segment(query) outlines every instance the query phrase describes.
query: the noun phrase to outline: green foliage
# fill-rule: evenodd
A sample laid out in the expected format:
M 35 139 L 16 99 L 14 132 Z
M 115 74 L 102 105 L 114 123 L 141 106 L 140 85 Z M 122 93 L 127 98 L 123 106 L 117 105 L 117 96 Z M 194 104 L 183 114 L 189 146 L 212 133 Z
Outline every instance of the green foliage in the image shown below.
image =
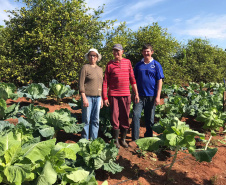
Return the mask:
M 106 62 L 113 58 L 112 51 L 112 46 L 116 43 L 121 43 L 124 48 L 125 57 L 129 58 L 132 62 L 133 66 L 143 58 L 141 51 L 142 45 L 146 43 L 151 43 L 155 52 L 153 56 L 163 67 L 165 78 L 165 82 L 170 84 L 177 83 L 177 84 L 191 81 L 198 82 L 207 82 L 211 81 L 216 82 L 220 82 L 226 75 L 225 69 L 226 67 L 226 52 L 216 46 L 211 46 L 208 40 L 197 38 L 189 40 L 187 44 L 182 45 L 168 33 L 166 28 L 163 28 L 156 22 L 151 25 L 140 27 L 137 31 L 133 31 L 126 26 L 126 22 L 121 23 L 118 27 L 114 27 L 115 20 L 111 20 L 101 21 L 99 18 L 104 11 L 102 6 L 97 10 L 86 7 L 84 0 L 17 0 L 27 5 L 18 10 L 7 11 L 10 15 L 10 20 L 6 22 L 6 28 L 0 27 L 0 42 L 2 43 L 0 47 L 0 80 L 6 82 L 14 82 L 17 84 L 26 84 L 32 82 L 47 82 L 51 79 L 55 79 L 66 84 L 78 81 L 79 71 L 85 62 L 84 55 L 91 47 L 97 48 L 103 57 L 99 64 L 101 67 L 105 68 Z
M 6 100 L 8 99 L 8 95 L 6 91 L 3 87 L 0 87 L 0 98 Z
M 153 57 L 155 59 L 162 65 L 164 71 L 165 79 L 166 83 L 171 83 L 180 82 L 181 75 L 180 70 L 181 70 L 177 64 L 173 57 L 176 53 L 179 47 L 179 43 L 168 33 L 167 34 L 167 29 L 165 29 L 159 26 L 158 23 L 152 23 L 154 24 L 143 27 L 140 27 L 137 32 L 133 33 L 132 41 L 130 41 L 131 45 L 126 48 L 127 53 L 128 52 L 127 56 L 131 61 L 133 64 L 133 66 L 139 61 L 143 58 L 141 51 L 142 51 L 142 46 L 147 43 L 150 43 L 153 47 L 154 52 Z M 175 73 L 177 73 L 177 78 L 175 74 Z
M 223 100 L 223 93 L 225 89 L 223 86 L 223 83 L 205 83 L 201 82 L 200 84 L 192 82 L 191 83 L 190 81 L 188 86 L 170 85 L 164 84 L 163 87 L 162 96 L 166 96 L 169 97 L 164 99 L 164 104 L 160 106 L 160 105 L 156 107 L 156 117 L 161 118 L 167 117 L 174 116 L 174 115 L 179 118 L 183 116 L 196 116 L 200 113 L 203 113 L 204 111 L 208 111 L 212 109 L 216 109 L 220 112 L 222 112 L 223 103 L 222 98 Z
M 0 121 L 0 136 L 2 136 L 11 131 L 15 126 L 12 124 L 11 124 L 7 121 Z
M 110 113 L 110 108 L 105 106 L 100 110 L 100 114 L 99 129 L 101 134 L 105 134 L 103 135 L 106 136 L 108 138 L 112 138 L 112 129 Z
M 181 148 L 185 147 L 189 149 L 187 150 L 194 151 L 195 144 L 195 140 L 194 136 L 198 136 L 202 139 L 204 139 L 204 134 L 199 133 L 196 131 L 191 130 L 188 125 L 184 122 L 179 121 L 178 118 L 175 117 L 170 119 L 167 118 L 160 120 L 159 124 L 160 124 L 163 130 L 162 135 L 160 138 L 164 141 L 164 145 L 166 146 L 170 146 L 176 148 L 180 147 Z
M 180 149 L 187 148 L 190 153 L 195 156 L 198 161 L 205 161 L 210 162 L 217 151 L 217 148 L 207 148 L 210 142 L 213 135 L 216 135 L 216 131 L 219 131 L 220 127 L 225 127 L 226 115 L 222 110 L 223 104 L 222 102 L 223 98 L 223 93 L 225 90 L 223 83 L 215 83 L 211 82 L 207 83 L 201 82 L 202 83 L 189 82 L 189 85 L 181 87 L 178 85 L 163 85 L 163 96 L 168 96 L 164 100 L 164 104 L 157 106 L 156 111 L 156 116 L 160 118 L 159 123 L 153 126 L 153 130 L 160 134 L 158 137 L 140 139 L 136 141 L 138 145 L 141 149 L 148 150 L 156 150 L 162 146 L 166 146 L 171 148 L 175 150 L 175 155 L 171 164 L 169 171 L 172 167 L 176 159 L 177 154 Z M 203 140 L 205 135 L 198 132 L 190 129 L 185 123 L 180 121 L 177 119 L 187 115 L 194 116 L 196 120 L 204 123 L 203 129 L 211 131 L 211 135 L 208 140 L 204 149 L 195 149 L 195 136 L 199 136 Z M 176 115 L 178 118 L 173 117 Z
M 19 97 L 25 97 L 31 99 L 33 101 L 39 99 L 46 99 L 48 94 L 49 94 L 49 89 L 42 83 L 32 83 L 27 86 L 23 86 L 17 90 L 19 91 L 17 92 Z
M 84 126 L 84 124 L 75 124 L 77 123 L 77 119 L 74 117 L 72 117 L 71 112 L 67 109 L 59 109 L 61 110 L 57 110 L 54 112 L 49 113 L 45 116 L 46 122 L 45 124 L 51 126 L 49 127 L 53 127 L 55 131 L 61 130 L 62 129 L 67 133 L 76 133 L 81 132 Z
M 27 4 L 22 9 L 9 11 L 11 17 L 9 21 L 6 21 L 6 26 L 1 32 L 4 38 L 3 51 L 4 51 L 3 55 L 4 59 L 1 74 L 2 79 L 18 81 L 26 83 L 32 80 L 34 82 L 47 82 L 51 79 L 55 79 L 68 83 L 77 80 L 79 74 L 78 72 L 85 61 L 84 59 L 84 55 L 90 47 L 101 48 L 104 37 L 103 32 L 108 29 L 111 24 L 109 20 L 101 21 L 98 19 L 103 12 L 103 8 L 101 7 L 97 10 L 87 8 L 83 0 L 17 0 Z
M 6 135 L 5 136 L 0 138 L 0 142 L 1 146 L 0 153 L 1 153 L 0 158 L 1 163 L 0 164 L 0 168 L 2 169 L 0 173 L 2 178 L 1 177 L 1 182 L 9 184 L 20 184 L 25 181 L 31 178 L 33 181 L 34 177 L 34 173 L 31 170 L 34 165 L 32 163 L 37 161 L 37 157 L 39 159 L 45 159 L 45 155 L 47 155 L 51 149 L 50 145 L 52 141 L 51 140 L 41 143 L 28 146 L 30 147 L 22 148 L 20 139 L 19 135 L 15 135 L 11 132 Z M 25 158 L 31 160 L 26 162 Z
M 226 62 L 226 52 L 219 48 L 211 46 L 208 40 L 204 40 L 199 38 L 193 40 L 189 40 L 187 44 L 179 50 L 177 55 L 175 57 L 177 61 L 177 64 L 182 67 L 185 76 L 184 80 L 196 82 L 221 82 L 222 80 L 226 75 L 225 68 Z
M 68 103 L 72 110 L 77 110 L 82 108 L 81 105 L 82 101 L 81 103 L 81 98 L 78 100 L 77 100 L 74 98 L 72 98 L 72 103 Z
M 121 172 L 123 168 L 114 162 L 116 159 L 117 154 L 118 156 L 118 150 L 115 146 L 113 140 L 112 140 L 110 144 L 106 143 L 105 142 L 102 138 L 97 138 L 96 140 L 90 141 L 89 141 L 85 139 L 81 139 L 78 143 L 81 149 L 82 150 L 78 152 L 78 155 L 82 157 L 85 163 L 85 167 L 89 168 L 90 170 L 94 170 L 102 168 L 105 170 L 110 172 L 114 174 L 117 172 Z
M 17 113 L 19 109 L 19 103 L 15 103 L 8 107 L 7 106 L 6 101 L 2 98 L 0 98 L 0 120 L 6 120 L 4 119 L 10 118 L 14 116 L 16 116 Z
M 153 130 L 160 134 L 158 135 L 160 136 L 138 139 L 136 142 L 139 147 L 143 150 L 157 151 L 160 147 L 165 146 L 171 149 L 175 150 L 175 153 L 171 164 L 168 170 L 168 171 L 167 175 L 169 179 L 169 174 L 172 167 L 176 160 L 178 152 L 186 147 L 190 153 L 194 156 L 198 158 L 195 158 L 200 161 L 207 161 L 207 162 L 211 161 L 217 150 L 217 148 L 213 149 L 205 149 L 199 150 L 197 154 L 196 152 L 195 143 L 196 143 L 195 136 L 197 136 L 201 138 L 201 139 L 205 139 L 205 134 L 200 133 L 189 128 L 189 126 L 184 122 L 179 121 L 178 118 L 174 117 L 169 119 L 170 118 L 161 119 L 158 125 L 153 126 Z
M 205 112 L 200 112 L 196 118 L 196 120 L 204 123 L 203 129 L 204 128 L 206 130 L 210 129 L 212 135 L 216 135 L 216 130 L 219 131 L 221 127 L 224 127 L 226 119 L 226 112 L 219 112 L 216 108 L 212 108 L 212 109 L 204 111 Z
M 47 113 L 48 111 L 49 113 L 49 109 L 41 106 L 34 106 L 34 104 L 30 104 L 29 106 L 23 106 L 20 110 L 19 112 L 23 114 L 28 122 L 34 127 L 35 127 L 35 124 L 39 122 L 45 121 L 44 118 L 44 117 Z
M 73 143 L 75 144 L 58 143 L 55 145 L 56 140 L 54 139 L 40 142 L 22 147 L 20 138 L 18 134 L 16 135 L 11 132 L 4 136 L 0 138 L 0 178 L 0 182 L 8 184 L 14 184 L 19 185 L 23 183 L 40 184 L 40 185 L 47 184 L 54 184 L 58 181 L 62 184 L 72 183 L 80 184 L 80 185 L 89 183 L 97 184 L 94 176 L 87 171 L 83 169 L 79 168 L 72 168 L 66 165 L 66 160 L 76 160 L 76 154 L 80 149 L 77 143 Z
M 200 162 L 204 161 L 209 162 L 211 162 L 213 157 L 216 153 L 217 152 L 217 148 L 209 148 L 206 150 L 201 150 L 193 153 L 192 155 L 195 156 L 196 160 L 198 160 Z
M 6 100 L 7 99 L 12 99 L 14 100 L 18 98 L 18 95 L 15 93 L 17 89 L 15 85 L 12 83 L 7 83 L 1 82 L 0 85 L 0 97 Z M 7 97 L 6 99 L 6 95 L 7 93 Z
M 157 151 L 161 145 L 162 146 L 164 144 L 162 140 L 160 138 L 156 137 L 149 137 L 145 138 L 142 138 L 137 140 L 136 142 L 139 147 L 143 150 L 152 151 Z
M 33 137 L 34 133 L 34 132 L 33 128 L 31 124 L 25 124 L 21 122 L 20 118 L 18 119 L 19 123 L 15 125 L 13 124 L 11 124 L 7 121 L 0 121 L 1 124 L 0 129 L 0 136 L 2 137 L 12 132 L 20 141 L 21 146 L 23 146 L 23 147 L 28 145 L 40 142 L 40 137 Z
M 115 28 L 113 27 L 106 32 L 105 35 L 105 44 L 103 48 L 100 48 L 100 51 L 103 57 L 99 64 L 104 68 L 105 68 L 106 62 L 107 60 L 107 62 L 113 59 L 112 48 L 114 44 L 118 43 L 122 44 L 122 45 L 124 49 L 124 53 L 123 57 L 126 57 L 127 53 L 129 52 L 128 47 L 129 49 L 133 40 L 133 34 L 132 30 L 126 27 L 126 22 L 124 22 L 119 24 L 119 26 Z
M 50 93 L 50 95 L 52 95 L 56 97 L 57 98 L 57 102 L 59 105 L 60 100 L 65 97 L 70 97 L 74 94 L 75 90 L 72 90 L 70 86 L 68 85 L 66 85 L 62 84 L 55 80 L 51 80 L 53 81 L 49 83 Z
M 20 117 L 20 122 L 24 124 L 27 124 L 27 122 L 31 124 L 34 130 L 34 133 L 37 132 L 36 134 L 40 135 L 45 138 L 52 138 L 58 131 L 63 130 L 67 133 L 76 133 L 81 132 L 84 126 L 84 124 L 77 124 L 77 119 L 74 117 L 72 117 L 71 113 L 68 109 L 64 109 L 56 110 L 55 112 L 51 112 L 47 113 L 49 109 L 42 107 L 38 106 L 34 106 L 33 104 L 28 105 L 30 106 L 23 107 L 20 111 L 25 117 L 25 119 L 21 118 Z
M 225 69 L 226 67 L 226 52 L 219 48 L 211 46 L 208 40 L 204 40 L 197 38 L 193 40 L 188 40 L 187 44 L 182 45 L 168 33 L 166 28 L 159 26 L 157 22 L 144 27 L 140 27 L 136 32 L 126 27 L 126 22 L 121 23 L 118 27 L 113 27 L 114 21 L 107 20 L 103 21 L 98 20 L 103 12 L 103 6 L 96 10 L 86 7 L 84 0 L 79 1 L 73 0 L 17 0 L 26 3 L 26 7 L 16 10 L 9 11 L 11 19 L 6 22 L 6 27 L 0 29 L 0 40 L 2 44 L 0 47 L 0 77 L 2 81 L 10 82 L 14 81 L 17 84 L 25 84 L 31 82 L 47 82 L 51 79 L 56 79 L 67 84 L 78 80 L 79 72 L 85 62 L 84 55 L 90 47 L 97 48 L 104 58 L 98 64 L 105 69 L 106 61 L 113 59 L 112 50 L 112 46 L 116 43 L 121 43 L 124 48 L 125 57 L 129 58 L 132 62 L 133 66 L 144 57 L 141 54 L 142 45 L 146 43 L 151 43 L 155 52 L 153 56 L 163 67 L 165 78 L 165 82 L 170 84 L 177 83 L 182 83 L 191 81 L 198 82 L 210 82 L 208 81 L 220 82 L 226 75 Z

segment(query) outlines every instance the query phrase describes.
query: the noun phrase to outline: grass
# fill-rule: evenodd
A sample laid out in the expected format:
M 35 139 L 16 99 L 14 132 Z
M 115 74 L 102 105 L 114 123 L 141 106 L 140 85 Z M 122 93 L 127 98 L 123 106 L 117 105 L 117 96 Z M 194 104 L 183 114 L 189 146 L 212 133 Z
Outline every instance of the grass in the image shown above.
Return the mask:
M 219 176 L 215 175 L 211 177 L 210 180 L 212 185 L 217 185 L 217 181 L 218 177 Z

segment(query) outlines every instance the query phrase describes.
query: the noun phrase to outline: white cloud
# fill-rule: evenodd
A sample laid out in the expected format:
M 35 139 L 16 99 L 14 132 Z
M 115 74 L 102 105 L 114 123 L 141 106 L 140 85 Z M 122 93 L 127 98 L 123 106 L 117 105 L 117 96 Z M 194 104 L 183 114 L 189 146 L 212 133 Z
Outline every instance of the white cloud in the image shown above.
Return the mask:
M 13 0 L 0 0 L 0 5 L 1 3 L 0 10 L 0 25 L 5 25 L 4 20 L 9 20 L 9 16 L 8 18 L 9 13 L 4 12 L 7 10 L 11 10 L 20 9 L 20 7 L 24 6 L 24 3 L 20 2 L 16 2 Z
M 113 5 L 109 5 L 105 7 L 104 11 L 103 16 L 105 16 L 112 13 L 113 13 L 114 15 L 114 11 L 116 14 L 118 11 L 117 10 L 121 8 L 122 6 L 123 8 L 123 5 L 111 6 Z M 115 14 L 114 17 L 114 18 L 111 19 L 115 19 Z
M 143 17 L 144 16 L 140 13 L 136 14 L 134 16 L 134 21 L 138 21 L 142 19 Z
M 148 0 L 130 1 L 112 0 L 110 3 L 106 4 L 106 7 L 107 13 L 105 14 L 104 12 L 105 19 L 109 19 L 112 20 L 116 19 L 120 22 L 122 22 L 126 21 L 127 26 L 131 29 L 133 30 L 137 30 L 140 26 L 145 26 L 153 23 L 154 22 L 162 21 L 166 18 L 162 17 L 164 16 L 150 15 L 150 10 L 154 10 L 153 9 L 152 7 L 167 0 L 151 0 L 153 1 Z M 110 16 L 106 18 L 106 15 L 107 14 L 111 15 Z
M 104 11 L 103 15 L 105 15 L 112 12 L 113 10 L 118 8 L 118 6 L 114 6 L 114 4 L 112 7 L 112 2 L 113 4 L 114 0 L 107 0 L 109 1 L 103 0 L 85 0 L 85 1 L 87 5 L 87 7 L 93 8 L 97 10 L 100 7 L 104 6 Z
M 226 39 L 226 15 L 217 15 L 210 14 L 206 15 L 199 15 L 195 16 L 192 18 L 185 21 L 178 22 L 173 26 L 169 28 L 170 31 L 175 33 L 179 35 L 183 35 L 195 37 L 205 37 L 208 39 Z
M 9 0 L 1 0 L 0 3 L 1 3 L 0 10 L 0 25 L 4 25 L 4 21 L 2 20 L 7 20 L 9 19 L 8 14 L 4 11 L 6 10 L 10 10 L 14 9 L 13 5 L 11 4 L 10 4 Z
M 136 30 L 140 27 L 143 27 L 148 25 L 152 25 L 153 22 L 159 22 L 165 20 L 165 17 L 160 16 L 158 17 L 154 17 L 154 16 L 150 14 L 151 15 L 147 15 L 143 16 L 142 14 L 136 14 L 138 15 L 133 16 L 137 18 L 132 19 L 134 20 L 127 21 L 127 24 L 129 28 L 135 31 Z
M 149 8 L 154 6 L 166 0 L 143 0 L 141 1 L 137 1 L 135 4 L 134 2 L 130 4 L 126 4 L 124 10 L 123 9 L 124 17 L 130 16 L 142 11 L 143 13 L 144 9 L 149 9 Z
M 173 22 L 175 23 L 179 23 L 183 20 L 180 18 L 176 18 L 178 19 L 174 19 Z
M 107 0 L 85 0 L 85 2 L 86 2 L 88 7 L 96 9 L 100 6 L 101 6 L 102 8 L 103 4 L 108 4 L 112 1 L 111 0 L 105 1 Z

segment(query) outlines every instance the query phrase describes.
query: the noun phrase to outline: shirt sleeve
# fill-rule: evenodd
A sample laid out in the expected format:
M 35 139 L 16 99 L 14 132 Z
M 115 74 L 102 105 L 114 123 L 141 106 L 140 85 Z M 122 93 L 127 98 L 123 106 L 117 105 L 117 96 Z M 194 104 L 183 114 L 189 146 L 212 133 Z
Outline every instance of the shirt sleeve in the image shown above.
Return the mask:
M 84 86 L 86 73 L 85 66 L 83 66 L 80 72 L 79 85 L 79 92 L 81 93 L 85 93 L 85 87 Z
M 130 79 L 130 83 L 131 85 L 136 84 L 136 79 L 135 78 L 133 69 L 130 61 L 129 62 L 129 67 Z
M 156 63 L 156 67 L 157 73 L 156 78 L 157 80 L 164 79 L 164 76 L 162 67 L 160 63 Z

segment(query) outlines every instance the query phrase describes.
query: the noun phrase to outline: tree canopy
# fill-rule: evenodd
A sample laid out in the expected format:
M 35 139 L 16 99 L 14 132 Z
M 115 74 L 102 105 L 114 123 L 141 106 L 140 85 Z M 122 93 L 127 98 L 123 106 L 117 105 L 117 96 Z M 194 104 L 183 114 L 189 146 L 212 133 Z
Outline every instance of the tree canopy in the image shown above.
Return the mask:
M 166 28 L 162 28 L 157 22 L 147 26 L 141 27 L 135 31 L 127 28 L 125 21 L 118 26 L 114 27 L 115 20 L 101 20 L 101 15 L 104 11 L 104 6 L 96 10 L 87 7 L 84 0 L 17 0 L 23 2 L 25 6 L 17 10 L 8 11 L 10 14 L 10 21 L 5 21 L 6 27 L 0 27 L 0 66 L 0 79 L 2 81 L 26 84 L 30 82 L 40 82 L 47 83 L 53 79 L 69 84 L 77 81 L 81 67 L 86 63 L 84 55 L 90 48 L 96 48 L 103 56 L 99 64 L 104 69 L 107 62 L 113 58 L 112 51 L 112 46 L 117 43 L 121 43 L 125 49 L 124 56 L 131 60 L 133 66 L 142 59 L 141 49 L 144 43 L 151 43 L 153 47 L 154 51 L 153 57 L 162 64 L 165 76 L 164 83 L 179 83 L 191 81 L 197 82 L 202 81 L 206 82 L 211 81 L 215 81 L 220 82 L 226 76 L 225 72 L 226 62 L 226 52 L 219 48 L 213 46 L 206 40 L 196 38 L 183 45 L 180 43 L 168 33 Z
M 5 55 L 9 62 L 4 62 L 5 68 L 10 67 L 10 63 L 13 62 L 13 73 L 5 74 L 1 73 L 2 78 L 10 78 L 25 83 L 29 81 L 42 82 L 48 81 L 54 77 L 58 80 L 69 82 L 74 80 L 77 78 L 79 70 L 84 63 L 84 55 L 87 51 L 87 49 L 92 47 L 99 48 L 102 46 L 102 42 L 104 38 L 103 32 L 110 27 L 113 21 L 100 21 L 99 18 L 104 9 L 93 10 L 92 14 L 88 12 L 91 9 L 86 7 L 84 1 L 80 0 L 23 0 L 27 7 L 23 7 L 17 11 L 9 11 L 12 15 L 10 20 L 6 22 L 6 27 L 2 33 L 6 39 L 4 43 L 4 47 L 7 48 Z

